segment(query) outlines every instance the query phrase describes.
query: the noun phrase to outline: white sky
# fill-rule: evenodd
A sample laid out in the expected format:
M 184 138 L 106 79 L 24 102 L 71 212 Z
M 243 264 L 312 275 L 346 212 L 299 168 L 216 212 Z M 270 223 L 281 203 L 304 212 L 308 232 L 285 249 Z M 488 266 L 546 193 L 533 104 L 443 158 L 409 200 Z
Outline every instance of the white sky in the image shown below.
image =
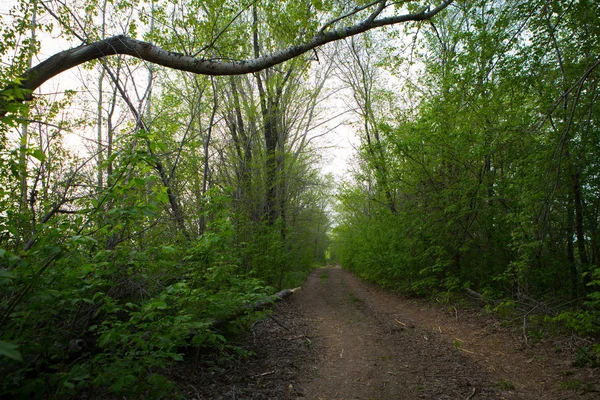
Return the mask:
M 314 140 L 317 147 L 321 148 L 322 160 L 321 171 L 325 174 L 330 173 L 339 179 L 344 178 L 347 174 L 351 159 L 355 153 L 355 149 L 359 144 L 359 140 L 354 128 L 353 123 L 356 119 L 356 115 L 352 112 L 347 110 L 348 106 L 344 101 L 343 97 L 348 94 L 347 91 L 342 91 L 338 96 L 327 100 L 327 115 L 325 118 L 343 113 L 328 124 L 333 130 L 325 135 Z
M 328 123 L 327 127 L 333 128 L 331 132 L 313 141 L 315 147 L 319 148 L 323 159 L 321 169 L 323 173 L 331 173 L 341 179 L 345 175 L 355 148 L 359 143 L 353 127 L 346 123 L 356 117 L 349 112 Z M 39 94 L 61 93 L 67 90 L 85 90 L 85 85 L 91 83 L 92 87 L 96 84 L 90 82 L 91 72 L 80 68 L 74 68 L 51 79 L 38 90 Z M 32 61 L 34 65 L 59 52 L 72 47 L 71 43 L 60 37 L 58 33 L 52 34 L 37 32 L 38 37 L 41 42 L 41 50 Z M 65 136 L 65 143 L 73 152 L 83 154 L 87 153 L 85 136 L 93 137 L 93 132 L 78 134 L 69 134 Z M 326 112 L 333 116 L 339 113 L 346 107 L 343 100 L 339 97 L 334 99 L 329 99 L 326 105 Z M 8 11 L 19 2 L 15 0 L 0 0 L 0 14 L 5 24 L 8 18 Z M 331 118 L 326 114 L 324 118 Z M 46 14 L 41 10 L 40 14 Z

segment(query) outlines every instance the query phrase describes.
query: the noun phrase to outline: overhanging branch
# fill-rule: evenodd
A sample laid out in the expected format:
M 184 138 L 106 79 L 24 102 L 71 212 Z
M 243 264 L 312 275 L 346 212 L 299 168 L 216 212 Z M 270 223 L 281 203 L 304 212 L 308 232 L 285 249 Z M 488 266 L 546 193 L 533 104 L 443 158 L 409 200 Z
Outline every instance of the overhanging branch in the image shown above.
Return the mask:
M 354 25 L 343 27 L 326 32 L 321 31 L 306 43 L 288 48 L 263 56 L 252 59 L 239 61 L 218 61 L 207 59 L 200 59 L 178 53 L 165 50 L 151 43 L 133 39 L 124 35 L 115 36 L 60 52 L 54 55 L 22 74 L 14 86 L 0 91 L 0 119 L 7 114 L 6 104 L 23 101 L 14 98 L 14 89 L 24 89 L 26 93 L 24 100 L 32 100 L 31 93 L 45 82 L 61 73 L 90 61 L 113 55 L 127 55 L 170 68 L 197 74 L 217 76 L 246 74 L 256 72 L 282 63 L 330 42 L 360 34 L 372 29 L 406 22 L 428 20 L 446 8 L 454 0 L 443 0 L 441 4 L 432 10 L 425 9 L 420 12 L 376 19 L 370 17 Z

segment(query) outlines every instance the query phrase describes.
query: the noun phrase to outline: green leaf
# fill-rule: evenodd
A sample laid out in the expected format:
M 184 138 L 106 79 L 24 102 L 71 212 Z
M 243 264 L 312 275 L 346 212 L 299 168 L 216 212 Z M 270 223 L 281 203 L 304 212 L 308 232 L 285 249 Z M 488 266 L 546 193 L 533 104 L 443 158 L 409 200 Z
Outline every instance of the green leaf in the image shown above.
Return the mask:
M 22 357 L 21 353 L 17 350 L 18 346 L 17 345 L 0 340 L 0 355 L 5 356 L 11 359 L 18 361 L 22 361 Z
M 63 386 L 68 389 L 74 389 L 75 387 L 76 386 L 72 383 L 68 381 L 64 381 L 66 382 L 63 382 Z
M 141 187 L 145 186 L 145 180 L 143 178 L 135 177 L 132 181 L 135 186 L 141 186 Z
M 117 378 L 117 380 L 110 386 L 110 390 L 115 393 L 119 393 L 123 389 L 125 382 L 125 377 L 122 375 Z
M 153 301 L 151 304 L 151 308 L 160 309 L 165 309 L 168 307 L 166 302 L 162 301 Z
M 311 0 L 311 2 L 313 6 L 318 11 L 322 11 L 324 10 L 323 1 L 321 0 Z
M 32 151 L 31 155 L 35 158 L 42 162 L 46 160 L 46 156 L 43 151 L 39 149 L 36 149 Z
M 17 278 L 17 275 L 11 273 L 5 270 L 0 270 L 0 278 L 13 279 Z
M 162 190 L 156 193 L 156 198 L 158 202 L 164 203 L 168 203 L 169 200 L 166 191 Z

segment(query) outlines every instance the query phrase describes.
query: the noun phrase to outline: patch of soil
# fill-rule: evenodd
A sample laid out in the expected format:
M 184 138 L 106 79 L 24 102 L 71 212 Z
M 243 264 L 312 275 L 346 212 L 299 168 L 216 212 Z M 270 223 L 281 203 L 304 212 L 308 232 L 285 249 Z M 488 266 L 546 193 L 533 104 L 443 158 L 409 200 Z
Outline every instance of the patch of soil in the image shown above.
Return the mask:
M 372 284 L 362 282 L 347 271 L 334 267 L 314 270 L 301 291 L 275 307 L 272 316 L 254 325 L 252 331 L 240 336 L 237 346 L 255 353 L 247 358 L 216 362 L 212 365 L 188 362 L 177 369 L 178 383 L 189 399 L 470 399 L 599 399 L 600 379 L 598 370 L 572 367 L 568 356 L 563 353 L 557 354 L 555 345 L 541 342 L 530 348 L 524 345 L 518 335 L 503 327 L 495 320 L 455 309 L 450 312 L 425 301 L 404 298 Z
M 249 331 L 239 335 L 231 344 L 248 353 L 242 357 L 234 353 L 223 359 L 217 359 L 212 362 L 195 361 L 193 355 L 187 355 L 185 362 L 177 366 L 170 376 L 178 385 L 182 394 L 188 399 L 196 400 L 211 399 L 245 399 L 293 399 L 301 395 L 297 388 L 298 377 L 311 375 L 308 366 L 317 359 L 311 344 L 311 328 L 309 322 L 298 312 L 297 303 L 293 298 L 274 305 L 270 316 L 256 322 Z M 200 355 L 199 359 L 206 359 Z
M 394 318 L 421 331 L 423 335 L 436 339 L 443 349 L 451 349 L 462 354 L 465 368 L 472 366 L 487 377 L 490 391 L 494 389 L 496 397 L 489 398 L 514 399 L 600 399 L 600 370 L 591 368 L 577 368 L 572 366 L 573 357 L 568 350 L 551 341 L 541 341 L 531 346 L 524 343 L 523 336 L 511 329 L 503 327 L 499 321 L 490 316 L 481 316 L 472 311 L 457 309 L 453 307 L 444 309 L 423 300 L 404 298 L 373 284 L 363 282 L 347 271 L 337 269 L 330 272 L 340 276 L 350 290 L 359 293 L 376 315 L 385 319 Z M 472 399 L 487 398 L 478 393 Z
M 476 365 L 463 353 L 405 316 L 400 299 L 361 282 L 340 268 L 316 270 L 309 278 L 305 289 L 297 299 L 300 310 L 313 321 L 315 340 L 323 350 L 319 354 L 319 361 L 315 366 L 317 377 L 304 380 L 301 387 L 308 399 L 464 399 L 468 398 L 491 399 L 500 398 L 500 393 L 494 386 L 492 377 Z

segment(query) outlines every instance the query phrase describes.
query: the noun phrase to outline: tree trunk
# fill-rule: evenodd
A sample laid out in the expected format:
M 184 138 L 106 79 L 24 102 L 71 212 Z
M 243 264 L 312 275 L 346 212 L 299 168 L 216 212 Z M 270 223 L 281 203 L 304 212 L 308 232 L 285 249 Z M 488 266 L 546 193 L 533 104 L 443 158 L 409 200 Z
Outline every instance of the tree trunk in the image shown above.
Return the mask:
M 583 223 L 584 203 L 581 188 L 580 175 L 580 171 L 575 171 L 572 175 L 572 180 L 573 186 L 572 186 L 574 197 L 575 219 L 575 229 L 577 241 L 577 246 L 580 263 L 581 263 L 582 271 L 588 271 L 589 267 L 589 261 L 586 249 L 586 238 Z M 592 280 L 592 275 L 589 273 L 584 276 L 584 289 L 587 293 L 590 289 L 588 285 Z
M 380 5 L 385 6 L 385 2 L 379 2 L 377 10 L 364 19 L 350 26 L 342 26 L 336 29 L 328 30 L 331 24 L 325 25 L 313 38 L 304 38 L 304 43 L 296 45 L 253 59 L 238 61 L 222 61 L 211 59 L 200 59 L 179 53 L 168 51 L 149 43 L 133 39 L 125 35 L 114 36 L 66 50 L 58 53 L 23 73 L 19 78 L 19 83 L 14 83 L 0 91 L 0 119 L 7 114 L 7 105 L 21 100 L 15 99 L 12 93 L 15 88 L 32 92 L 48 80 L 65 71 L 91 61 L 118 54 L 127 55 L 173 69 L 206 75 L 238 75 L 256 72 L 281 64 L 323 45 L 360 34 L 376 28 L 414 21 L 423 21 L 428 20 L 448 7 L 453 1 L 442 1 L 440 5 L 432 9 L 428 8 L 415 13 L 380 17 L 381 12 Z M 24 100 L 30 100 L 34 97 L 29 92 Z
M 571 283 L 571 297 L 575 300 L 578 296 L 578 290 L 579 282 L 577 270 L 575 261 L 574 244 L 573 238 L 575 229 L 574 227 L 575 223 L 574 218 L 574 203 L 571 195 L 568 199 L 567 210 L 567 257 L 569 272 Z

